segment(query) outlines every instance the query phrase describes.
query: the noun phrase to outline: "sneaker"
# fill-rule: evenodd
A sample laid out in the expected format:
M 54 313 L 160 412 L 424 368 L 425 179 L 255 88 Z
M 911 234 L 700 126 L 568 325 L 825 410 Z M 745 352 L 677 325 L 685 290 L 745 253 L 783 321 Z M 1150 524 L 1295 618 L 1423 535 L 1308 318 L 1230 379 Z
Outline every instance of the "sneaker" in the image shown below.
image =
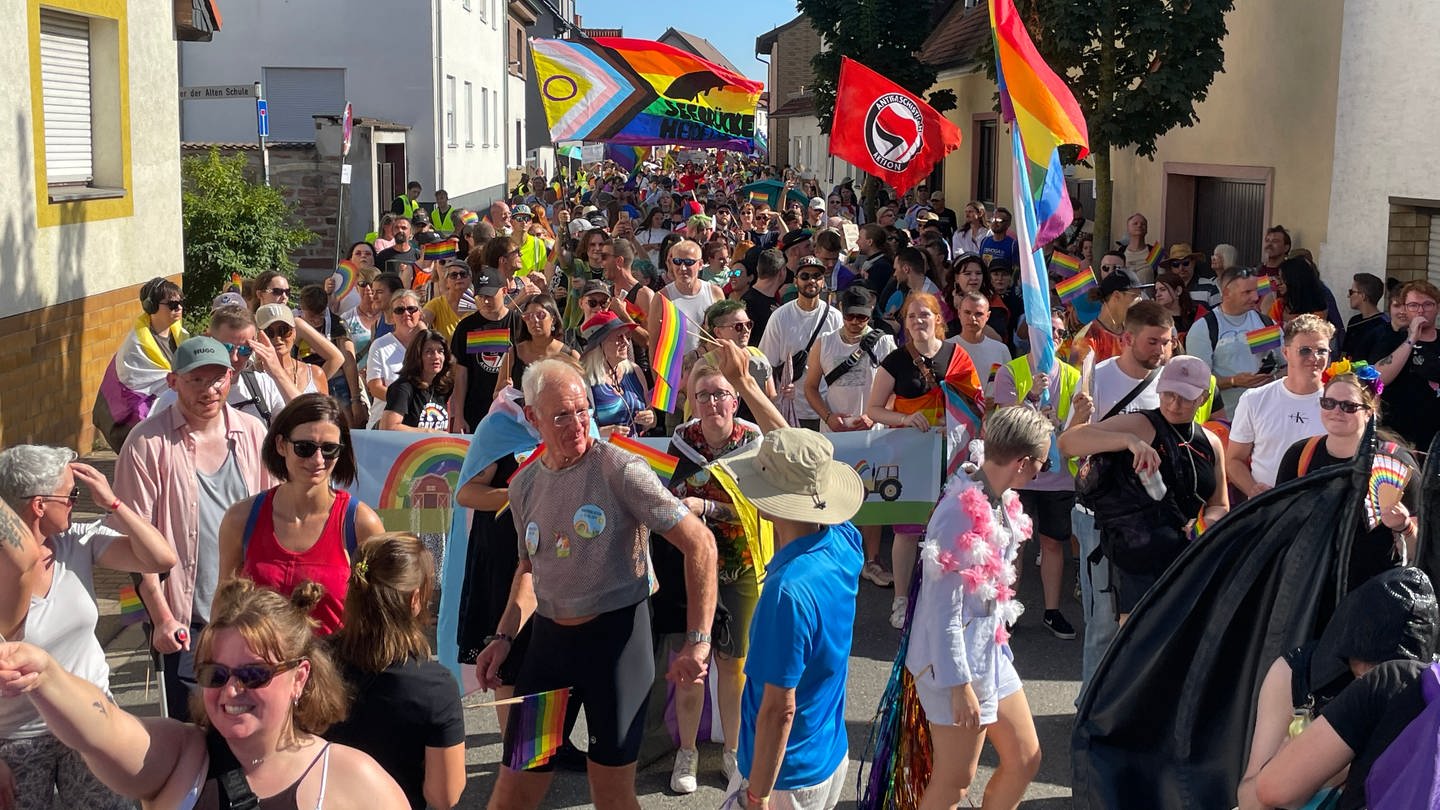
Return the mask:
M 677 751 L 670 782 L 671 789 L 680 794 L 691 794 L 697 790 L 697 778 L 698 750 L 681 748 Z
M 892 575 L 876 560 L 870 560 L 864 564 L 861 574 L 862 578 L 867 580 L 879 587 L 886 588 L 893 587 L 894 581 Z
M 892 611 L 890 617 L 890 624 L 897 629 L 902 629 L 904 625 L 908 608 L 908 597 L 898 596 L 892 599 Z
M 737 752 L 729 750 L 724 750 L 722 756 L 722 773 L 728 785 L 738 781 L 738 761 Z
M 1057 638 L 1068 640 L 1076 638 L 1076 631 L 1059 610 L 1046 610 L 1042 621 L 1044 625 Z

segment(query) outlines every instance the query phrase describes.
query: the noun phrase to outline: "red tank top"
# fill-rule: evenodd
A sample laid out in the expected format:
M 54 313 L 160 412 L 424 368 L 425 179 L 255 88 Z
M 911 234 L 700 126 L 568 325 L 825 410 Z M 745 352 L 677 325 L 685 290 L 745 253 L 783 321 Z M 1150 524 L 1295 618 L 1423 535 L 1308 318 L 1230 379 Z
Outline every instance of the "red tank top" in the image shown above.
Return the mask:
M 343 608 L 351 565 L 344 544 L 344 518 L 351 495 L 346 491 L 338 490 L 322 532 L 310 549 L 298 554 L 281 546 L 275 535 L 273 521 L 273 501 L 275 488 L 259 495 L 262 501 L 246 546 L 243 572 L 257 584 L 270 588 L 288 597 L 298 585 L 311 579 L 324 587 L 325 593 L 310 615 L 319 623 L 318 635 L 331 635 L 342 626 Z

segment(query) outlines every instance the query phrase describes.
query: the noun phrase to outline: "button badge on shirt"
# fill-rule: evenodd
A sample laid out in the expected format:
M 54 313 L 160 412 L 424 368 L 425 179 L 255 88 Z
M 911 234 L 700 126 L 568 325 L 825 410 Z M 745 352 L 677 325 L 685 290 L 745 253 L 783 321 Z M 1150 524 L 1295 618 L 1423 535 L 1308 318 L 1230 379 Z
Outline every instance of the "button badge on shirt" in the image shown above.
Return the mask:
M 571 521 L 578 536 L 585 539 L 594 539 L 604 530 L 606 523 L 606 515 L 603 509 L 594 504 L 586 504 L 578 508 Z

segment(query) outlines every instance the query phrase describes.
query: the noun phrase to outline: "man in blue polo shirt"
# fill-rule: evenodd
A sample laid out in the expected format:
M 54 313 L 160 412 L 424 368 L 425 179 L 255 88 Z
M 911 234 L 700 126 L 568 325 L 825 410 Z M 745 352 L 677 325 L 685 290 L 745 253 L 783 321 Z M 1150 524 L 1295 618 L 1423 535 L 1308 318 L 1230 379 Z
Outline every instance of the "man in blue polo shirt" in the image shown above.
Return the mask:
M 820 810 L 837 805 L 847 773 L 848 743 L 844 719 L 845 695 L 859 575 L 864 562 L 860 532 L 849 522 L 863 501 L 863 485 L 851 467 L 834 460 L 832 443 L 819 433 L 798 427 L 768 431 L 761 442 L 720 462 L 731 472 L 741 492 L 764 517 L 773 521 L 775 550 L 750 627 L 752 648 L 766 652 L 746 658 L 738 764 L 743 783 L 730 788 L 741 806 Z

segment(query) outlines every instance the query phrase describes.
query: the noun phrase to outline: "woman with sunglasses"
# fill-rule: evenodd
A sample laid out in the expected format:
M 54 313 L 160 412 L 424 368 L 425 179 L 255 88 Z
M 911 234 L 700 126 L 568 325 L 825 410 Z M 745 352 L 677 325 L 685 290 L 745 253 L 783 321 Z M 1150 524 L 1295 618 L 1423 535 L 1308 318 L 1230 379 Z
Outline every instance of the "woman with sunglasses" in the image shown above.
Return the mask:
M 1323 434 L 1296 442 L 1289 449 L 1281 461 L 1277 475 L 1277 485 L 1326 467 L 1349 463 L 1358 451 L 1368 424 L 1380 417 L 1380 394 L 1384 387 L 1379 370 L 1365 363 L 1346 360 L 1330 364 L 1322 376 L 1323 386 L 1319 403 Z M 1365 581 L 1387 569 L 1414 563 L 1418 538 L 1416 516 L 1419 512 L 1420 488 L 1419 465 L 1402 438 L 1380 427 L 1377 455 L 1386 455 L 1406 466 L 1411 472 L 1399 500 L 1380 511 L 1378 524 L 1371 528 L 1367 519 L 1362 517 L 1356 526 L 1349 565 L 1348 590 L 1352 591 Z M 1327 587 L 1332 595 L 1334 585 L 1327 578 Z M 1334 604 L 1332 596 L 1323 600 L 1322 604 Z
M 439 433 L 449 432 L 451 421 L 448 404 L 453 388 L 453 375 L 449 341 L 439 331 L 422 329 L 416 334 L 407 350 L 399 376 L 388 389 L 386 405 L 378 429 Z
M 370 348 L 366 370 L 366 387 L 372 402 L 367 427 L 376 428 L 385 408 L 388 388 L 398 378 L 407 350 L 416 334 L 423 328 L 422 309 L 418 294 L 411 290 L 400 289 L 389 297 L 389 314 L 387 318 L 394 328 L 391 332 L 376 339 Z
M 189 336 L 182 325 L 183 299 L 181 288 L 169 279 L 155 277 L 141 287 L 140 300 L 143 311 L 124 338 L 104 376 L 96 406 L 108 412 L 108 419 L 98 419 L 97 424 L 105 430 L 107 439 L 117 452 L 131 429 L 148 415 L 157 397 L 167 390 L 166 381 L 176 349 Z
M 95 633 L 99 613 L 94 601 L 94 567 L 137 573 L 164 573 L 178 560 L 167 538 L 115 496 L 103 474 L 88 465 L 76 463 L 73 450 L 22 444 L 0 452 L 0 530 L 0 556 L 0 638 L 22 638 L 46 650 L 65 668 L 108 693 L 110 669 Z M 8 807 L 50 807 L 55 793 L 64 807 L 130 808 L 133 804 L 112 793 L 90 772 L 78 753 L 58 741 L 33 706 L 22 700 L 0 700 L 0 798 L 9 795 Z M 83 484 L 94 503 L 110 511 L 113 530 L 100 520 L 78 524 L 71 518 Z
M 378 331 L 384 322 L 384 304 L 388 290 L 375 282 L 379 274 L 374 269 L 362 268 L 357 273 L 356 291 L 358 302 L 355 307 L 342 311 L 339 316 L 350 336 L 354 348 L 357 370 L 363 379 L 370 345 L 378 335 Z M 357 389 L 356 400 L 360 399 Z
M 328 731 L 328 739 L 367 752 L 400 784 L 413 810 L 445 810 L 457 805 L 466 783 L 465 724 L 458 683 L 440 663 L 433 661 L 427 633 L 435 584 L 433 555 L 415 534 L 386 532 L 360 544 L 351 572 L 344 609 L 345 627 L 335 635 L 331 649 L 355 698 L 347 718 Z
M 1123 623 L 1142 596 L 1187 546 L 1189 533 L 1197 521 L 1212 525 L 1229 511 L 1224 454 L 1218 437 L 1196 421 L 1196 413 L 1209 397 L 1210 369 L 1202 359 L 1180 355 L 1166 362 L 1155 386 L 1161 404 L 1156 408 L 1113 416 L 1098 423 L 1074 426 L 1060 434 L 1059 449 L 1066 458 L 1114 454 L 1088 463 L 1105 472 L 1092 481 L 1091 506 L 1111 570 L 1117 620 Z M 1085 497 L 1085 472 L 1076 486 Z
M 167 718 L 139 718 L 117 707 L 100 688 L 68 672 L 47 652 L 28 643 L 0 643 L 0 701 L 28 700 L 62 742 L 76 749 L 110 789 L 154 807 L 207 810 L 246 806 L 263 796 L 258 806 L 333 810 L 407 807 L 408 801 L 399 786 L 369 755 L 349 747 L 327 743 L 320 735 L 347 713 L 345 685 L 306 616 L 319 589 L 313 583 L 297 590 L 290 600 L 241 578 L 220 584 L 214 600 L 211 621 L 198 636 L 196 669 L 200 690 L 192 705 L 195 724 Z
M 302 319 L 297 321 L 289 306 L 281 304 L 264 304 L 256 312 L 256 324 L 273 346 L 277 359 L 276 367 L 268 370 L 272 375 L 282 376 L 300 393 L 329 393 L 328 378 L 343 368 L 343 355 L 338 348 Z M 323 366 L 302 362 L 297 355 L 297 337 L 303 339 L 315 354 L 323 358 Z
M 441 294 L 431 299 L 424 307 L 423 316 L 431 328 L 441 333 L 448 340 L 452 337 L 461 317 L 474 310 L 473 295 L 466 295 L 470 292 L 472 272 L 466 261 L 454 259 L 448 261 L 440 268 Z
M 361 540 L 385 531 L 376 513 L 345 490 L 355 479 L 355 459 L 343 413 L 332 398 L 318 394 L 305 394 L 290 403 L 272 421 L 262 452 L 262 461 L 280 485 L 234 504 L 226 513 L 219 530 L 220 578 L 243 577 L 288 596 L 307 580 L 321 585 L 325 591 L 311 612 L 319 633 L 327 636 L 340 628 L 351 554 Z
M 355 404 L 360 392 L 359 379 L 354 345 L 346 325 L 327 308 L 327 296 L 323 288 L 317 285 L 309 285 L 301 290 L 297 324 L 302 321 L 318 333 L 324 335 L 328 344 L 340 352 L 343 358 L 341 370 L 327 379 L 328 393 L 335 397 L 347 414 L 353 418 L 356 414 Z M 318 350 L 306 343 L 296 348 L 303 364 L 323 367 L 324 358 Z M 362 420 L 364 404 L 359 402 Z
M 502 361 L 496 382 L 494 397 L 499 398 L 508 386 L 520 391 L 525 368 L 544 358 L 563 354 L 578 361 L 578 354 L 564 342 L 564 333 L 557 303 L 554 297 L 547 293 L 538 293 L 523 300 L 519 308 L 522 325 L 515 342 L 511 345 Z
M 342 297 L 338 295 L 342 290 L 342 275 L 338 271 L 326 279 L 325 289 L 330 296 L 329 309 L 337 315 L 359 306 L 364 294 L 357 286 Z M 346 257 L 355 267 L 355 272 L 366 270 L 374 271 L 376 250 L 368 241 L 360 241 L 351 245 Z
M 251 302 L 252 311 L 258 311 L 259 307 L 268 304 L 280 304 L 289 307 L 292 290 L 289 278 L 279 271 L 269 270 L 261 273 L 255 277 L 253 289 L 254 298 Z

